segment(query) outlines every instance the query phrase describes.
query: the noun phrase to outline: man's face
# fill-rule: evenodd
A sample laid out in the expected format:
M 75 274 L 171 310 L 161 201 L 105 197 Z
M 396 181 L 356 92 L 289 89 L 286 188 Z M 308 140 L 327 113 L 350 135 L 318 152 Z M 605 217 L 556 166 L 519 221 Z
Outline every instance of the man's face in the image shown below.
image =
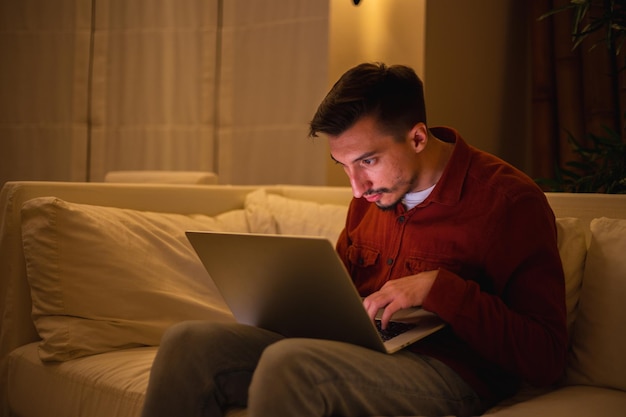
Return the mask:
M 331 157 L 338 163 L 342 165 L 350 180 L 354 197 L 363 198 L 375 204 L 382 209 L 392 209 L 403 197 L 406 193 L 414 190 L 417 179 L 419 166 L 416 147 L 410 132 L 407 132 L 406 136 L 402 142 L 397 141 L 392 135 L 381 132 L 377 127 L 374 119 L 370 117 L 365 117 L 356 122 L 354 126 L 337 136 L 329 136 L 329 142 Z

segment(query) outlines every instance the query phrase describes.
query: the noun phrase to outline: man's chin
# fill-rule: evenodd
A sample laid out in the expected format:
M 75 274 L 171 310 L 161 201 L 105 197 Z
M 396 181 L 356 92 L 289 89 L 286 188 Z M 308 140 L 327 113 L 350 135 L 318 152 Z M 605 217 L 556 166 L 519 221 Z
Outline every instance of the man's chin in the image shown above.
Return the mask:
M 394 210 L 397 205 L 401 200 L 402 199 L 399 199 L 395 201 L 396 202 L 386 204 L 382 201 L 380 200 L 375 202 L 376 206 L 380 209 L 384 211 L 387 211 Z
M 379 188 L 381 189 L 372 190 L 362 196 L 370 202 L 376 204 L 377 207 L 384 211 L 394 210 L 397 204 L 401 202 L 405 194 L 396 189 L 386 188 Z

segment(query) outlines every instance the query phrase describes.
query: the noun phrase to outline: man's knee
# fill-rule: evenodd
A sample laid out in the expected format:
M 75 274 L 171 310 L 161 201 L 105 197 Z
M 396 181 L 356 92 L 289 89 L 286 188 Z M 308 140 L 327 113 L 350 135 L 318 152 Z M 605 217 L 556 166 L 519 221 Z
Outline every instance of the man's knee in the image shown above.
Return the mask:
M 161 342 L 161 346 L 174 345 L 187 345 L 190 343 L 198 343 L 203 344 L 213 339 L 213 334 L 216 333 L 222 332 L 224 327 L 230 325 L 225 323 L 217 323 L 201 321 L 186 321 L 177 323 L 167 329 L 163 335 Z
M 335 371 L 332 362 L 328 355 L 333 349 L 329 344 L 334 342 L 309 339 L 290 338 L 282 340 L 268 347 L 263 353 L 253 376 L 249 392 L 249 412 L 250 416 L 263 415 L 297 415 L 295 410 L 299 413 L 306 415 L 323 415 L 326 405 L 322 391 L 319 387 L 335 379 Z
M 266 348 L 261 356 L 252 382 L 261 387 L 272 386 L 276 389 L 278 384 L 284 384 L 287 389 L 294 385 L 311 384 L 323 377 L 325 365 L 323 355 L 315 340 L 291 338 L 282 340 Z
M 211 323 L 196 321 L 186 321 L 174 325 L 167 330 L 162 337 L 153 369 L 161 365 L 171 372 L 192 368 L 196 368 L 203 365 L 204 359 L 215 349 L 215 334 L 221 331 Z
M 258 328 L 231 322 L 220 323 L 201 321 L 185 321 L 177 324 L 168 329 L 164 335 L 159 350 L 159 356 L 166 356 L 170 359 L 194 363 L 198 366 L 217 357 L 221 358 L 220 363 L 227 366 L 236 366 L 237 362 L 248 367 L 251 361 L 255 364 L 264 349 L 269 345 L 282 338 L 280 335 Z

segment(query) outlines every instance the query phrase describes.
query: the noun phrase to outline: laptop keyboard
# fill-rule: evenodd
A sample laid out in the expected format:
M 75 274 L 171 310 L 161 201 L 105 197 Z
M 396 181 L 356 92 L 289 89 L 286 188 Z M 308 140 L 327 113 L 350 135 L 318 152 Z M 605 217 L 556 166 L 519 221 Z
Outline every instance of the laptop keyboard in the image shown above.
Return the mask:
M 383 340 L 386 341 L 415 327 L 415 324 L 398 322 L 394 321 L 389 322 L 385 330 L 381 329 L 380 319 L 376 319 L 375 322 L 377 328 Z

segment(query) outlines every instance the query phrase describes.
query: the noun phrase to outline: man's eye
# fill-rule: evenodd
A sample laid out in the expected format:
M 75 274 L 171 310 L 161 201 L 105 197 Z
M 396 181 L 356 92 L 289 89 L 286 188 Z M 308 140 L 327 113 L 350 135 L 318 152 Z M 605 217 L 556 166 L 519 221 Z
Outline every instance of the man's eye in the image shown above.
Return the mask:
M 364 159 L 361 161 L 362 165 L 369 166 L 373 165 L 375 163 L 375 159 L 373 158 L 367 158 L 369 159 Z

